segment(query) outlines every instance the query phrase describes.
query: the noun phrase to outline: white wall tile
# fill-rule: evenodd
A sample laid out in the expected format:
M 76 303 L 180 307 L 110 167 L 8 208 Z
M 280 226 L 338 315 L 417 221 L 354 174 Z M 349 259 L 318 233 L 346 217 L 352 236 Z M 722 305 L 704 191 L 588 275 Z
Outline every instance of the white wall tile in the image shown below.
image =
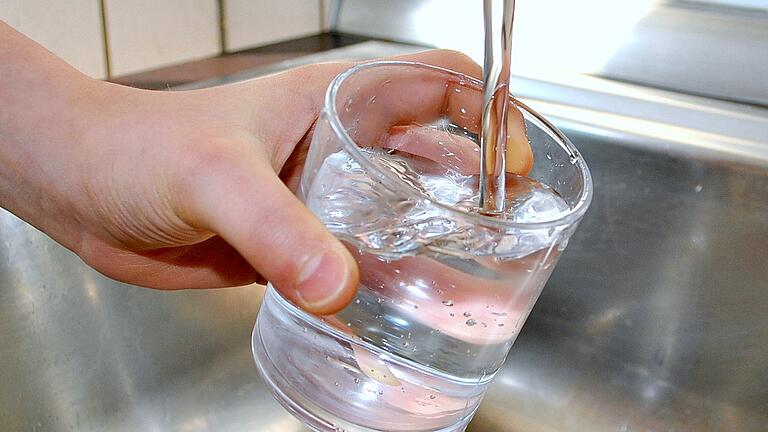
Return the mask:
M 243 49 L 308 35 L 316 34 L 321 31 L 321 17 L 320 10 L 321 4 L 320 0 L 225 0 L 227 50 L 231 51 Z
M 99 0 L 0 0 L 0 18 L 7 23 L 45 47 L 81 71 L 93 77 L 104 78 L 106 71 Z
M 217 0 L 105 0 L 111 66 L 113 77 L 215 55 L 220 52 L 220 32 Z

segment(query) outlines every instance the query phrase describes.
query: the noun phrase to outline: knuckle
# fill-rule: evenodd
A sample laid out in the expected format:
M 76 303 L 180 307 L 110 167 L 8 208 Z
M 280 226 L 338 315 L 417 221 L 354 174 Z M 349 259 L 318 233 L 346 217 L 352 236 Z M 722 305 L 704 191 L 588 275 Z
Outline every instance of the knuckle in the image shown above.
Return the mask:
M 422 54 L 427 60 L 441 66 L 461 72 L 474 77 L 480 77 L 481 73 L 481 67 L 473 59 L 463 52 L 452 49 L 437 49 L 439 50 L 428 51 Z

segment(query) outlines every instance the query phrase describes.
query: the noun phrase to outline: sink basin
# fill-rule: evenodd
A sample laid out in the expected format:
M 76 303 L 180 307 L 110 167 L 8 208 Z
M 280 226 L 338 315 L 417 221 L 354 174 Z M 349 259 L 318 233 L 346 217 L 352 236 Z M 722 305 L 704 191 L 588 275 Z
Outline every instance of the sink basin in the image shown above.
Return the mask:
M 544 83 L 519 79 L 520 96 L 556 122 L 580 149 L 590 166 L 595 184 L 594 202 L 559 264 L 468 431 L 760 431 L 768 422 L 768 219 L 768 110 L 589 79 L 578 83 Z M 0 423 L 5 431 L 230 431 L 297 432 L 306 430 L 275 402 L 259 379 L 250 354 L 250 335 L 264 288 L 254 286 L 221 290 L 159 292 L 113 282 L 88 268 L 75 256 L 12 215 L 0 210 Z M 362 58 L 413 50 L 396 44 L 369 43 L 325 54 L 323 58 Z M 232 78 L 240 80 L 266 72 L 255 71 Z

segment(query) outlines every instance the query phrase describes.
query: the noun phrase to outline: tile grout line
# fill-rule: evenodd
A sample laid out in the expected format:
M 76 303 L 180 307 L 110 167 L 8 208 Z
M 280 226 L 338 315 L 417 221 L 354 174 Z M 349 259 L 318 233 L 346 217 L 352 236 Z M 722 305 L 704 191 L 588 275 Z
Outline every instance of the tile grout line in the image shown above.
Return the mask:
M 227 40 L 227 28 L 226 11 L 225 0 L 218 0 L 219 24 L 220 48 L 220 54 L 226 54 L 228 41 Z
M 105 0 L 99 0 L 101 20 L 102 30 L 103 43 L 105 67 L 106 71 L 106 79 L 112 79 L 112 74 L 110 47 L 108 33 L 108 29 L 106 11 L 106 7 Z
M 326 5 L 324 0 L 318 0 L 320 12 L 319 14 L 320 26 L 320 33 L 324 33 L 326 30 L 325 26 L 326 18 Z

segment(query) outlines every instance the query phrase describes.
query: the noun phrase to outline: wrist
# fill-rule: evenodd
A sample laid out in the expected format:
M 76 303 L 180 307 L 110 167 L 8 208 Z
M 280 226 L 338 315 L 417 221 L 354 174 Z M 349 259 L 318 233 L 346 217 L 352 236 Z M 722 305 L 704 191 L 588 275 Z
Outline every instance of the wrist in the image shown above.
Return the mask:
M 68 247 L 75 248 L 79 240 L 79 224 L 70 199 L 73 194 L 73 177 L 77 172 L 77 160 L 81 152 L 80 146 L 87 131 L 94 122 L 97 101 L 101 83 L 66 67 L 46 69 L 45 65 L 28 65 L 29 69 L 22 72 L 18 79 L 7 80 L 0 90 L 0 189 L 0 205 Z

